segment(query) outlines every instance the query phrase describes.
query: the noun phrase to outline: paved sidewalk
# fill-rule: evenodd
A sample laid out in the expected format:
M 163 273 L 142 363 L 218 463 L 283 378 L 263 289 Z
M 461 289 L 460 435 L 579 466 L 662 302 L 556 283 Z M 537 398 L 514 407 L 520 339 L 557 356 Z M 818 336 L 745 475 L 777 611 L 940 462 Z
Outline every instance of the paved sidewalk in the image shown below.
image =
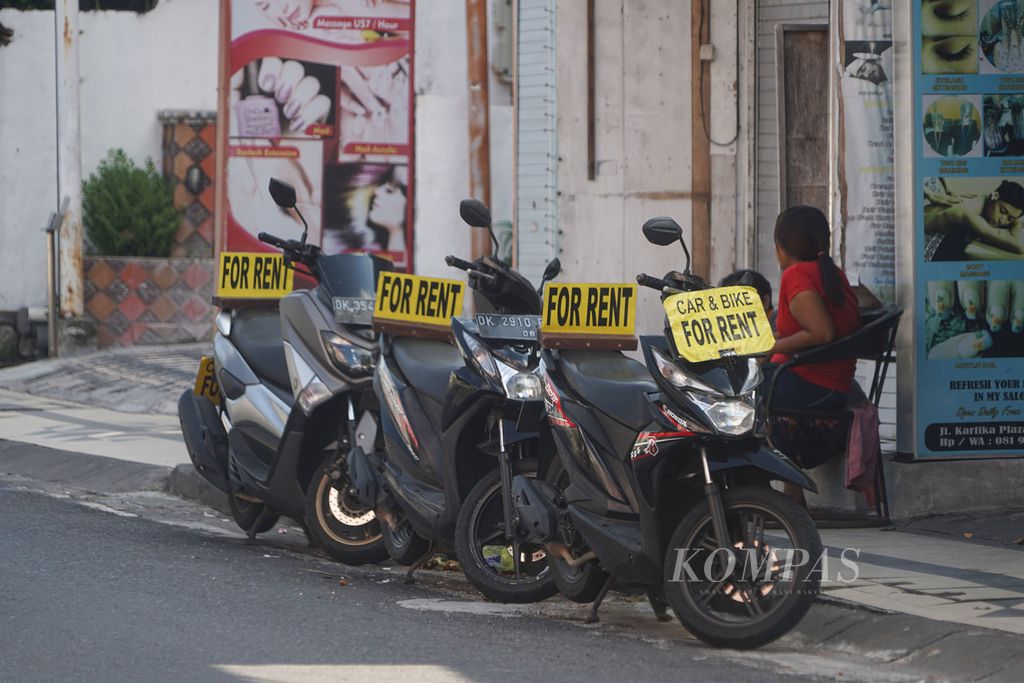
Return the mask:
M 0 389 L 0 438 L 18 442 L 132 462 L 171 468 L 191 461 L 182 440 L 177 416 L 165 414 L 140 414 L 123 412 L 66 401 L 61 401 Z
M 194 382 L 200 356 L 212 354 L 212 343 L 203 343 L 114 349 L 64 358 L 43 360 L 0 369 L 0 388 L 53 399 L 59 399 L 131 413 L 176 415 L 179 393 Z
M 979 628 L 997 629 L 1024 635 L 1024 550 L 1014 547 L 1003 548 L 969 541 L 881 529 L 822 530 L 822 537 L 830 553 L 832 581 L 823 586 L 827 596 L 882 610 L 891 611 Z M 837 562 L 844 548 L 860 549 L 860 553 L 847 553 L 859 566 L 859 577 L 852 583 L 834 582 L 838 575 L 849 581 L 853 571 Z

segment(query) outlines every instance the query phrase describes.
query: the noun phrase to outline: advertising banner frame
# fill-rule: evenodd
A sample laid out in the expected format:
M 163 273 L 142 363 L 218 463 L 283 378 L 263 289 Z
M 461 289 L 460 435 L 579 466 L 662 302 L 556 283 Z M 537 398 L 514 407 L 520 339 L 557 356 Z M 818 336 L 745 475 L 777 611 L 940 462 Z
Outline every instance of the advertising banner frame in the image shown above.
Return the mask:
M 897 8 L 894 18 L 896 48 L 897 166 L 898 273 L 900 301 L 906 312 L 898 353 L 913 362 L 899 364 L 899 450 L 919 460 L 938 461 L 1014 458 L 1024 457 L 1024 331 L 1012 332 L 1014 311 L 1024 303 L 1024 254 L 997 250 L 999 245 L 1019 236 L 1024 226 L 1016 206 L 1024 196 L 1024 140 L 1000 120 L 1011 108 L 1002 100 L 1014 97 L 1014 117 L 1019 104 L 1024 104 L 1024 62 L 1021 54 L 1012 55 L 1005 22 L 993 33 L 1003 9 L 997 0 L 977 0 L 971 30 L 948 36 L 924 12 L 919 2 Z M 958 40 L 971 58 L 939 61 L 933 53 Z M 1014 199 L 1000 207 L 999 190 Z M 1010 210 L 1006 222 L 995 213 Z
M 392 259 L 399 270 L 413 271 L 415 247 L 415 0 L 393 0 L 369 7 L 346 0 L 312 3 L 310 17 L 269 17 L 275 10 L 249 0 L 219 0 L 218 103 L 216 157 L 215 258 L 223 251 L 275 251 L 255 238 L 261 230 L 286 239 L 297 238 L 302 228 L 296 217 L 271 205 L 265 186 L 270 176 L 279 177 L 281 168 L 299 191 L 303 215 L 310 224 L 309 241 L 332 253 L 369 251 Z M 311 285 L 307 278 L 297 279 L 296 286 Z M 237 170 L 243 165 L 249 170 L 252 179 Z M 251 197 L 238 189 L 244 184 Z M 275 89 L 268 77 L 279 83 Z

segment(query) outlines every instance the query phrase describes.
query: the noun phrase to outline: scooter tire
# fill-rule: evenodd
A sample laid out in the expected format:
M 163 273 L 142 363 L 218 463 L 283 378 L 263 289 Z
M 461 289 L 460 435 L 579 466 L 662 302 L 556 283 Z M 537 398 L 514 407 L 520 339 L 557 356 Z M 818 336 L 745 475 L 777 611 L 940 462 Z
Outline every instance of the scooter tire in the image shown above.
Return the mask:
M 248 501 L 238 498 L 235 493 L 229 492 L 228 497 L 229 508 L 234 521 L 244 532 L 249 533 L 254 524 L 257 525 L 254 534 L 264 533 L 272 529 L 279 520 L 279 515 L 263 516 L 264 512 L 267 508 L 267 504 Z
M 328 556 L 341 563 L 354 566 L 382 562 L 388 557 L 380 529 L 381 525 L 371 511 L 354 508 L 342 492 L 333 487 L 333 481 L 325 470 L 320 469 L 310 482 L 306 495 L 304 521 L 310 537 Z
M 703 500 L 683 517 L 669 541 L 665 555 L 664 572 L 664 593 L 676 616 L 685 628 L 704 642 L 715 647 L 750 649 L 762 646 L 784 635 L 797 625 L 811 607 L 820 588 L 821 571 L 819 563 L 822 551 L 822 544 L 818 530 L 806 510 L 788 497 L 769 488 L 748 486 L 722 492 L 722 501 L 728 523 L 731 511 L 740 508 L 754 508 L 769 512 L 785 525 L 795 547 L 806 551 L 811 560 L 797 569 L 792 585 L 795 589 L 784 595 L 779 605 L 751 623 L 726 623 L 702 613 L 694 604 L 687 587 L 688 579 L 676 581 L 677 550 L 685 547 L 694 532 L 711 524 L 708 500 Z
M 387 555 L 396 563 L 403 566 L 411 566 L 421 559 L 429 551 L 431 546 L 430 542 L 417 534 L 409 522 L 399 515 L 395 515 L 399 518 L 399 529 L 393 529 L 386 523 L 381 523 L 382 540 Z
M 486 474 L 471 490 L 462 503 L 455 530 L 455 549 L 460 565 L 468 580 L 488 599 L 496 602 L 522 604 L 538 602 L 554 596 L 559 591 L 547 569 L 528 582 L 500 576 L 485 565 L 485 560 L 474 548 L 477 535 L 475 527 L 479 522 L 484 506 L 488 504 L 495 494 L 501 495 L 501 474 L 495 469 Z M 512 463 L 512 475 L 536 473 L 537 465 L 535 460 L 517 460 Z
M 572 567 L 561 557 L 551 554 L 548 558 L 548 565 L 552 578 L 560 593 L 569 600 L 577 603 L 586 604 L 594 602 L 607 580 L 608 575 L 600 566 L 598 560 L 592 560 L 578 567 Z M 552 463 L 545 478 L 545 482 L 560 492 L 568 483 L 565 479 L 565 469 L 557 457 Z

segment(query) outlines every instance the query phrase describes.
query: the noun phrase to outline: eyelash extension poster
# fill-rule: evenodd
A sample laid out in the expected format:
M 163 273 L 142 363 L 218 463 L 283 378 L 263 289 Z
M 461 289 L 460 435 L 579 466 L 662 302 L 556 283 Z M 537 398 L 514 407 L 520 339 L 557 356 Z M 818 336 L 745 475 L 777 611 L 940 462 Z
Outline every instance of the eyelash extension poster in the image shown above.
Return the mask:
M 255 238 L 260 231 L 286 239 L 299 239 L 304 226 L 294 214 L 277 208 L 267 191 L 270 178 L 278 178 L 296 187 L 299 208 L 309 225 L 308 240 L 330 254 L 355 251 L 376 253 L 391 259 L 399 270 L 412 270 L 414 135 L 413 88 L 414 0 L 221 0 L 221 31 L 218 174 L 222 177 L 217 241 L 218 251 L 264 252 L 276 250 Z
M 1024 456 L 1024 0 L 919 0 L 913 7 L 913 87 L 915 264 L 914 343 L 917 457 L 925 459 Z

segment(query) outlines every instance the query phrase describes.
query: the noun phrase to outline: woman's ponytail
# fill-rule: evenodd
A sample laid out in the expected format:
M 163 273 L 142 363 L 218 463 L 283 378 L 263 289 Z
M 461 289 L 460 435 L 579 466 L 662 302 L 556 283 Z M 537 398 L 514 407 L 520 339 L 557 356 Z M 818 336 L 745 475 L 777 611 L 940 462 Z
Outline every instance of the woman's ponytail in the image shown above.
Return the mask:
M 844 301 L 844 292 L 842 275 L 829 254 L 830 244 L 830 232 L 827 220 L 823 213 L 815 207 L 801 205 L 787 208 L 778 215 L 774 232 L 775 242 L 790 256 L 800 261 L 817 261 L 826 299 L 830 304 L 839 305 Z
M 844 300 L 844 291 L 842 277 L 838 268 L 827 251 L 821 251 L 818 256 L 818 264 L 825 296 L 829 303 L 837 306 L 842 304 Z

